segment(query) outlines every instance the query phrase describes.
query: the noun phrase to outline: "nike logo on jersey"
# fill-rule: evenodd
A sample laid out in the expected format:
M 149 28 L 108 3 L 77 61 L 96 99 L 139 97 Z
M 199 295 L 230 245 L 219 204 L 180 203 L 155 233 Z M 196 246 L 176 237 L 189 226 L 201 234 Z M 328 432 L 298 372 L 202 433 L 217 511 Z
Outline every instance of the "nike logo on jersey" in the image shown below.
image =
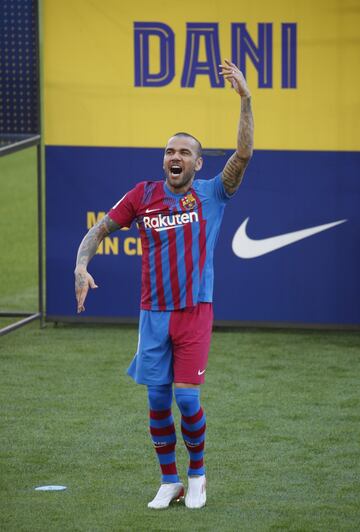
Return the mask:
M 166 215 L 160 214 L 155 216 L 149 217 L 147 216 L 143 217 L 144 227 L 150 229 L 155 229 L 157 232 L 172 229 L 182 226 L 189 223 L 198 222 L 198 213 L 195 211 L 187 213 L 179 213 L 171 215 Z
M 256 258 L 279 249 L 316 234 L 334 227 L 347 221 L 346 219 L 333 222 L 296 231 L 262 239 L 255 240 L 248 237 L 246 230 L 249 219 L 247 217 L 237 230 L 233 238 L 232 247 L 234 254 L 240 258 L 247 259 Z
M 159 208 L 153 209 L 149 209 L 147 208 L 145 212 L 147 213 L 156 212 L 154 211 L 158 211 L 161 209 Z
M 204 370 L 200 371 L 202 370 L 198 370 L 198 375 L 200 376 L 204 374 L 206 370 L 205 368 Z

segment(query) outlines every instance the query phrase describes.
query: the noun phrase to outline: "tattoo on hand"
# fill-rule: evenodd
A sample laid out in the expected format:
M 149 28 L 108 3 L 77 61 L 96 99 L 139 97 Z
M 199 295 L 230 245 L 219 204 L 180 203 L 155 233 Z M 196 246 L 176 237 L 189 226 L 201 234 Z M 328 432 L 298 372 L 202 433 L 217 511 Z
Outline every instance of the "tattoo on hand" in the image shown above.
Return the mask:
M 239 123 L 237 145 L 237 150 L 229 159 L 226 164 L 222 174 L 222 180 L 227 193 L 232 194 L 235 192 L 241 183 L 246 167 L 251 158 L 253 150 L 253 140 L 254 128 L 253 117 L 251 107 L 251 100 L 249 96 L 241 99 L 241 115 Z
M 87 279 L 85 273 L 79 272 L 78 272 L 75 277 L 75 288 L 76 290 L 80 290 L 86 286 L 87 286 Z

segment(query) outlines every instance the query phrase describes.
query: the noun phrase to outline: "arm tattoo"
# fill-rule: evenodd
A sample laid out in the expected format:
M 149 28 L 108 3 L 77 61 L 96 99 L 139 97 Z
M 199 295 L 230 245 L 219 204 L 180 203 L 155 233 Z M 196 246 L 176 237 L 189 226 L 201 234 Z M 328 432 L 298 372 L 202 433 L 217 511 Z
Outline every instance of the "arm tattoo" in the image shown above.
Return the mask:
M 225 189 L 228 194 L 233 194 L 237 189 L 241 182 L 247 165 L 251 158 L 253 150 L 253 140 L 254 128 L 253 117 L 251 107 L 251 101 L 249 96 L 241 99 L 241 115 L 238 128 L 237 149 L 227 162 L 222 173 L 222 179 Z
M 98 247 L 104 238 L 111 233 L 120 228 L 120 226 L 115 222 L 106 214 L 104 218 L 103 218 L 92 227 L 85 236 L 80 245 L 78 251 L 76 265 L 81 265 L 86 267 L 92 258 L 96 253 Z

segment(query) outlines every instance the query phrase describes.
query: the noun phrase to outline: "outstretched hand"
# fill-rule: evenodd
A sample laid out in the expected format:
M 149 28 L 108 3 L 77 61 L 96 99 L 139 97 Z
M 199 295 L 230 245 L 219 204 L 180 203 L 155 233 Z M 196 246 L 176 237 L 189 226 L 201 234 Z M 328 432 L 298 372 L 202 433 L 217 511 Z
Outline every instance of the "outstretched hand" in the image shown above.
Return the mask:
M 224 63 L 218 66 L 222 69 L 219 74 L 223 76 L 231 85 L 238 94 L 242 97 L 250 97 L 250 91 L 247 85 L 247 83 L 243 74 L 234 63 L 226 59 L 225 58 Z
M 94 289 L 98 288 L 93 278 L 87 271 L 85 268 L 76 268 L 74 274 L 75 272 L 75 290 L 77 302 L 77 313 L 82 313 L 85 309 L 84 303 L 88 293 L 89 288 Z

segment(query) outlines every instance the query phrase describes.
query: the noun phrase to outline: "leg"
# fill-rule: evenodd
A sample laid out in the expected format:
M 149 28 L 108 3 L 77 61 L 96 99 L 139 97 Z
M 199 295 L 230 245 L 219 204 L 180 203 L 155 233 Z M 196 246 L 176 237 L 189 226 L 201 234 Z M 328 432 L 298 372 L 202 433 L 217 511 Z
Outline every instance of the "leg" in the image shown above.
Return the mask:
M 150 432 L 161 468 L 162 476 L 162 483 L 156 496 L 147 506 L 158 509 L 168 507 L 171 501 L 182 496 L 184 491 L 177 474 L 175 459 L 175 451 L 176 435 L 171 410 L 173 373 L 172 362 L 173 356 L 169 333 L 170 312 L 151 311 L 141 310 L 140 315 L 138 349 L 128 370 L 128 374 L 139 384 L 144 384 L 148 386 L 148 399 L 150 411 Z
M 206 485 L 204 461 L 204 454 L 206 423 L 206 418 L 200 403 L 200 390 L 199 386 L 190 386 L 184 387 L 184 383 L 177 383 L 175 386 L 175 395 L 176 401 L 182 415 L 181 422 L 181 427 L 183 438 L 189 454 L 190 462 L 188 470 L 188 474 L 189 480 L 185 503 L 188 508 L 200 508 L 204 506 L 206 502 Z
M 179 482 L 179 478 L 177 473 L 175 453 L 176 437 L 174 422 L 171 410 L 172 398 L 172 384 L 168 385 L 148 385 L 148 397 L 150 413 L 150 432 L 151 436 L 159 462 L 162 474 L 162 483 L 172 483 Z
M 210 344 L 213 316 L 212 305 L 208 303 L 201 303 L 195 307 L 174 313 L 170 325 L 170 332 L 173 343 L 174 364 L 175 397 L 182 416 L 181 428 L 184 440 L 189 453 L 190 461 L 188 472 L 188 490 L 185 500 L 186 506 L 190 508 L 200 508 L 206 504 L 206 485 L 204 461 L 205 429 L 206 430 L 205 416 L 200 404 L 200 384 L 204 382 Z
M 158 509 L 168 507 L 171 501 L 182 497 L 184 493 L 183 485 L 180 481 L 177 473 L 175 452 L 176 436 L 174 422 L 171 410 L 172 398 L 172 384 L 167 385 L 148 385 L 148 397 L 150 413 L 150 432 L 151 436 L 159 462 L 162 474 L 161 486 L 156 496 L 148 505 L 148 507 Z

